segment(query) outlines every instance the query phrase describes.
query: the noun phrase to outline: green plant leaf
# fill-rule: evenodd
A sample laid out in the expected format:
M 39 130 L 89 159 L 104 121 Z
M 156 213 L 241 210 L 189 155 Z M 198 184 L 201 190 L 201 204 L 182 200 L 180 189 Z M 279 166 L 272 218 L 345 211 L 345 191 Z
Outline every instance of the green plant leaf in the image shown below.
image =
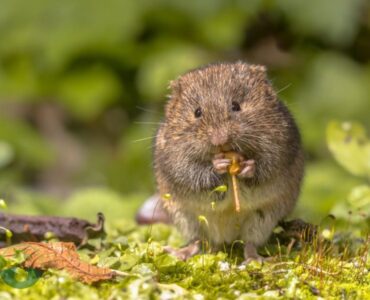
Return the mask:
M 301 128 L 305 144 L 305 149 L 315 153 L 322 156 L 322 143 L 325 139 L 325 133 L 324 129 L 330 120 L 355 120 L 369 126 L 369 121 L 368 112 L 370 109 L 370 103 L 368 99 L 369 90 L 368 89 L 369 76 L 359 64 L 343 55 L 329 51 L 318 54 L 308 60 L 303 72 L 304 76 L 303 80 L 299 82 L 296 90 L 291 97 L 297 100 L 297 105 L 294 110 Z
M 370 213 L 370 186 L 366 185 L 361 185 L 352 189 L 352 190 L 348 198 L 348 201 L 351 206 L 352 207 L 360 210 L 366 213 Z
M 7 143 L 0 141 L 0 168 L 4 167 L 12 161 L 14 157 L 14 152 L 11 146 Z
M 221 185 L 219 186 L 218 186 L 211 191 L 213 192 L 227 192 L 228 188 L 226 185 Z
M 7 264 L 7 262 L 4 257 L 0 256 L 0 272 Z
M 357 123 L 345 122 L 341 123 L 336 121 L 329 122 L 327 129 L 327 138 L 328 146 L 338 163 L 354 175 L 366 177 L 366 176 L 370 177 L 370 142 L 363 127 Z
M 131 251 L 126 251 L 126 252 L 120 259 L 120 268 L 118 268 L 122 271 L 126 271 L 131 269 L 135 266 L 137 265 L 140 260 L 140 256 L 136 253 Z
M 176 270 L 176 266 L 178 262 L 178 259 L 175 257 L 171 255 L 165 254 L 163 254 L 156 257 L 154 262 L 159 271 L 164 272 L 173 272 Z

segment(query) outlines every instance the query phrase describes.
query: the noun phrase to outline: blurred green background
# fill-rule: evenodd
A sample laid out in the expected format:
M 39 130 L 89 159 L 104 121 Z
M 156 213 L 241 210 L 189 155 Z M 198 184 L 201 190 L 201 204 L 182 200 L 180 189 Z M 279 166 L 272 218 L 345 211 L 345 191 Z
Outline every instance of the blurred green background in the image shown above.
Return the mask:
M 352 187 L 362 182 L 360 178 L 350 175 L 336 163 L 327 149 L 325 131 L 328 122 L 333 119 L 341 121 L 355 120 L 370 128 L 370 8 L 368 0 L 352 0 L 301 1 L 293 0 L 248 1 L 212 0 L 139 0 L 133 1 L 111 0 L 107 1 L 69 0 L 62 1 L 42 0 L 23 1 L 1 0 L 0 17 L 0 197 L 6 200 L 12 212 L 71 215 L 91 218 L 99 210 L 104 211 L 108 218 L 130 217 L 143 200 L 155 191 L 151 162 L 151 138 L 155 133 L 156 124 L 161 118 L 169 81 L 187 70 L 209 62 L 242 60 L 267 65 L 270 77 L 281 98 L 292 110 L 302 131 L 307 160 L 306 178 L 301 198 L 295 214 L 311 221 L 320 222 L 337 203 L 346 199 Z

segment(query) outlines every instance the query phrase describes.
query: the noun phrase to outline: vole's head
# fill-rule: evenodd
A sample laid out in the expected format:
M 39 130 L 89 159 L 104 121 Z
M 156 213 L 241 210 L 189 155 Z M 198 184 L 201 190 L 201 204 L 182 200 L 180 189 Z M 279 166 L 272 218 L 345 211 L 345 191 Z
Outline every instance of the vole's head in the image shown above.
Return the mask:
M 284 113 L 281 109 L 281 104 L 277 99 L 275 93 L 266 77 L 265 67 L 238 62 L 231 64 L 218 64 L 208 66 L 188 72 L 171 83 L 172 92 L 166 108 L 166 118 L 165 123 L 170 133 L 175 147 L 184 147 L 188 153 L 201 159 L 208 159 L 215 153 L 223 151 L 235 150 L 250 156 L 266 151 L 270 151 L 268 147 L 275 147 L 277 138 L 284 134 L 284 127 L 288 126 L 285 121 Z

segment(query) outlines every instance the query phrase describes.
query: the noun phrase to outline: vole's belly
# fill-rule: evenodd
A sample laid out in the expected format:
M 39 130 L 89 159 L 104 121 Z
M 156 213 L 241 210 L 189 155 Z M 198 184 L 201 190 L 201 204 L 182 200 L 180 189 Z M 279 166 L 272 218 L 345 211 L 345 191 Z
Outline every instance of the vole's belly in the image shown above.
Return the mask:
M 215 244 L 230 243 L 241 238 L 241 230 L 246 220 L 253 214 L 253 210 L 250 206 L 245 198 L 245 194 L 241 195 L 241 211 L 236 213 L 234 199 L 232 194 L 228 192 L 225 198 L 222 200 L 211 203 L 204 203 L 197 202 L 197 207 L 193 207 L 192 212 L 193 212 L 192 217 L 199 223 L 201 236 L 203 234 Z M 194 212 L 200 212 L 197 216 Z
M 173 201 L 172 204 L 167 206 L 173 220 L 183 234 L 190 240 L 204 237 L 216 244 L 231 243 L 236 240 L 240 239 L 245 240 L 249 238 L 253 235 L 253 240 L 264 241 L 270 233 L 270 229 L 275 225 L 280 216 L 281 212 L 271 212 L 272 207 L 271 203 L 285 196 L 279 194 L 284 188 L 284 178 L 280 178 L 276 181 L 272 181 L 267 185 L 250 188 L 245 186 L 240 186 L 240 213 L 235 210 L 234 196 L 231 190 L 227 191 L 224 199 L 215 201 L 213 204 L 209 194 L 194 194 L 185 198 L 178 198 Z M 265 219 L 265 210 L 270 209 L 268 219 Z M 290 209 L 287 207 L 282 207 L 286 210 Z M 264 220 L 262 227 L 262 220 Z
M 240 238 L 241 231 L 243 224 L 245 220 L 248 216 L 245 212 L 241 212 L 237 213 L 234 208 L 229 210 L 226 210 L 221 213 L 218 212 L 213 214 L 207 214 L 206 218 L 208 222 L 208 227 L 207 224 L 203 224 L 202 229 L 206 231 L 207 235 L 211 241 L 213 241 L 215 244 L 230 243 Z

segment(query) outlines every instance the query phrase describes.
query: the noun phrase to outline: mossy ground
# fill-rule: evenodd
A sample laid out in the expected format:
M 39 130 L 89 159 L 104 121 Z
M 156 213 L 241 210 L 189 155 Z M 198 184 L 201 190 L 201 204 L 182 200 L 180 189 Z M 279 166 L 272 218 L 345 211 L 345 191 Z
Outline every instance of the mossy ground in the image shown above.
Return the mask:
M 324 232 L 325 239 L 321 234 L 311 242 L 301 242 L 291 249 L 287 246 L 275 242 L 260 251 L 272 256 L 272 260 L 262 264 L 252 263 L 246 266 L 240 265 L 241 257 L 236 244 L 227 253 L 221 252 L 214 254 L 201 254 L 183 262 L 163 252 L 163 245 L 180 246 L 183 242 L 174 227 L 160 224 L 147 227 L 137 226 L 130 222 L 121 222 L 108 227 L 108 236 L 103 240 L 89 240 L 90 249 L 80 249 L 81 258 L 100 265 L 128 272 L 128 276 L 118 277 L 114 280 L 92 285 L 87 285 L 71 279 L 67 273 L 50 270 L 45 273 L 33 287 L 22 289 L 12 288 L 4 283 L 0 283 L 0 299 L 259 299 L 291 298 L 296 299 L 370 299 L 370 277 L 369 240 L 365 238 L 356 238 L 340 233 L 334 235 Z

